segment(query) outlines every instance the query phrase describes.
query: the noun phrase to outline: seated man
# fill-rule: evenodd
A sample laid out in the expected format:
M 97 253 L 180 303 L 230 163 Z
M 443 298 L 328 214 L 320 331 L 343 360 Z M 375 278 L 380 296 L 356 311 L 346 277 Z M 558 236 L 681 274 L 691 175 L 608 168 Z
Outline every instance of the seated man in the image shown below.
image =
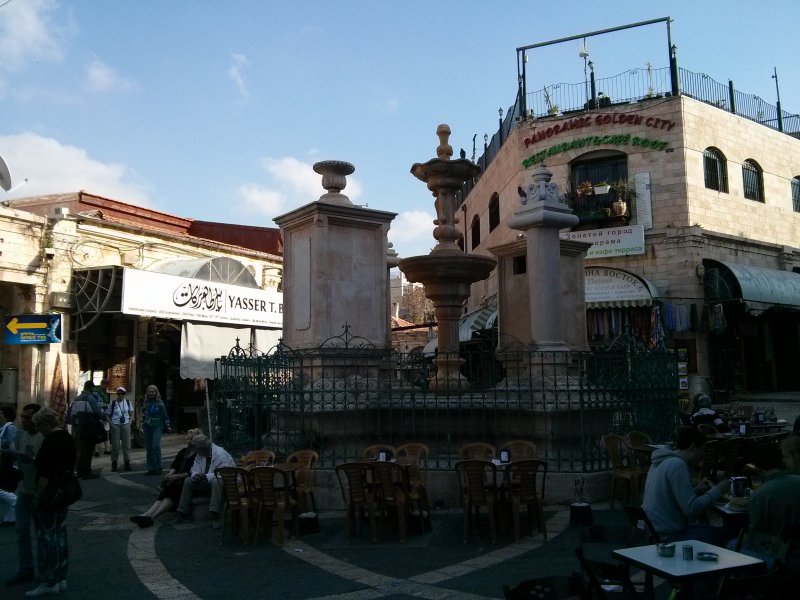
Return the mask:
M 642 506 L 662 539 L 668 541 L 695 539 L 718 545 L 724 544 L 726 536 L 721 528 L 696 523 L 698 518 L 730 489 L 730 481 L 726 479 L 712 487 L 710 482 L 703 480 L 695 487 L 692 482 L 692 469 L 701 462 L 706 438 L 696 429 L 680 428 L 676 436 L 675 449 L 661 447 L 652 452 L 652 463 L 647 476 Z
M 716 411 L 711 408 L 712 404 L 711 398 L 707 395 L 701 393 L 695 400 L 697 410 L 692 414 L 691 419 L 692 425 L 696 426 L 700 424 L 709 424 L 713 425 L 721 432 L 726 432 L 730 429 L 725 422 Z
M 753 451 L 753 462 L 761 474 L 763 483 L 751 494 L 748 504 L 748 512 L 751 531 L 765 533 L 771 535 L 782 536 L 794 528 L 800 527 L 800 476 L 788 473 L 783 467 L 783 457 L 780 447 L 770 442 L 756 445 Z
M 216 529 L 220 527 L 218 516 L 220 510 L 222 499 L 219 483 L 214 474 L 216 468 L 235 466 L 235 462 L 229 453 L 209 440 L 207 436 L 200 434 L 192 438 L 191 443 L 197 454 L 189 475 L 183 482 L 183 487 L 178 505 L 178 522 L 186 522 L 190 520 L 189 515 L 192 497 L 196 495 L 211 495 L 209 510 L 213 520 L 212 527 Z

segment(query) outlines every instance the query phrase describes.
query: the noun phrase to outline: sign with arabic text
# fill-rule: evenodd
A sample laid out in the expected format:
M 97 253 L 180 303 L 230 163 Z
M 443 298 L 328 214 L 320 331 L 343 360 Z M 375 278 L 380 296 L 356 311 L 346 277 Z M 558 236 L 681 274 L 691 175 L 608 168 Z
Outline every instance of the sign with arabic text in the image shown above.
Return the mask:
M 275 290 L 265 290 L 234 285 L 125 268 L 123 277 L 122 310 L 123 314 L 132 314 L 170 319 L 259 326 L 281 328 L 283 323 L 283 294 Z

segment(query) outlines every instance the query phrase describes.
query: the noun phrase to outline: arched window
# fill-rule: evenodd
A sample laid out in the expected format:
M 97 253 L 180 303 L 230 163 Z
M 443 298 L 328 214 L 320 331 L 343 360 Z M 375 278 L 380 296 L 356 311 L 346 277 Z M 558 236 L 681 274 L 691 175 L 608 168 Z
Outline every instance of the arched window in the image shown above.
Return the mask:
M 490 199 L 488 207 L 489 215 L 489 232 L 493 231 L 500 223 L 500 216 L 499 197 L 497 193 L 493 193 Z
M 480 223 L 480 219 L 478 215 L 475 215 L 472 220 L 471 225 L 471 246 L 473 250 L 479 246 L 481 238 Z
M 744 194 L 745 198 L 756 201 L 764 202 L 764 195 L 762 170 L 758 164 L 752 159 L 747 159 L 742 164 L 742 170 Z
M 711 189 L 726 193 L 728 192 L 728 184 L 727 177 L 726 160 L 723 154 L 717 148 L 709 147 L 703 152 L 704 171 L 705 187 Z
M 800 176 L 796 176 L 791 180 L 792 202 L 793 210 L 796 212 L 800 212 Z

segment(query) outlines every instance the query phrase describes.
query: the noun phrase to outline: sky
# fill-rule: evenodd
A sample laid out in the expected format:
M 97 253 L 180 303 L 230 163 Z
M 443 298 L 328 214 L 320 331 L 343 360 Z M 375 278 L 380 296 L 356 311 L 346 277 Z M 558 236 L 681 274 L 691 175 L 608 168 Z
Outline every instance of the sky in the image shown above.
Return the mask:
M 737 89 L 776 104 L 773 68 L 777 68 L 783 110 L 800 113 L 799 36 L 795 33 L 800 10 L 795 0 L 775 0 L 759 5 L 739 0 L 622 1 L 350 0 L 136 0 L 0 0 L 0 155 L 9 167 L 13 187 L 9 194 L 0 189 L 0 201 L 81 190 L 189 218 L 272 227 L 274 218 L 318 199 L 324 191 L 312 165 L 319 160 L 344 160 L 356 166 L 344 191 L 355 204 L 396 214 L 388 237 L 402 258 L 428 253 L 433 245 L 433 197 L 410 172 L 412 164 L 435 158 L 437 124 L 449 123 L 456 157 L 462 147 L 470 159 L 475 135 L 480 157 L 483 137 L 498 131 L 498 109 L 513 105 L 517 89 L 517 47 L 668 16 L 680 66 L 724 83 L 732 78 Z M 666 26 L 662 23 L 588 39 L 588 49 L 599 78 L 635 69 L 668 67 Z M 529 52 L 528 90 L 560 82 L 583 83 L 585 66 L 577 40 Z

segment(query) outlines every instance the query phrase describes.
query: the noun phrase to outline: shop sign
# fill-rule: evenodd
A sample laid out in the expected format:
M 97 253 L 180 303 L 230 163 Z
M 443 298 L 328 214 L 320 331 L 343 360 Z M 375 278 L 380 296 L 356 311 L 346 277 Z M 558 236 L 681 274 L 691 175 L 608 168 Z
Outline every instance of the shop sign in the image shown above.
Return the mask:
M 246 287 L 125 268 L 123 276 L 122 313 L 170 319 L 281 328 L 283 324 L 283 296 L 279 291 Z
M 627 225 L 627 226 L 590 230 L 563 232 L 561 238 L 567 240 L 592 243 L 586 254 L 586 259 L 597 258 L 605 258 L 617 256 L 645 254 L 644 239 L 644 228 L 640 225 Z
M 632 146 L 644 149 L 663 150 L 669 146 L 669 142 L 660 140 L 626 134 L 591 136 L 553 145 L 534 154 L 523 161 L 522 165 L 526 169 L 533 165 L 541 162 L 547 157 L 580 148 L 589 148 L 593 146 Z
M 19 345 L 52 344 L 61 342 L 61 314 L 24 314 L 5 316 L 3 324 L 3 340 L 5 344 Z
M 594 116 L 588 115 L 567 120 L 560 123 L 539 128 L 528 137 L 524 138 L 523 142 L 526 148 L 536 143 L 573 130 L 591 126 L 598 126 L 624 124 L 649 127 L 654 129 L 670 131 L 676 125 L 676 121 L 632 113 L 607 113 Z
M 603 267 L 585 267 L 585 297 L 586 303 L 624 303 L 634 305 L 650 304 L 652 298 L 650 290 L 642 280 L 630 273 L 622 270 Z

